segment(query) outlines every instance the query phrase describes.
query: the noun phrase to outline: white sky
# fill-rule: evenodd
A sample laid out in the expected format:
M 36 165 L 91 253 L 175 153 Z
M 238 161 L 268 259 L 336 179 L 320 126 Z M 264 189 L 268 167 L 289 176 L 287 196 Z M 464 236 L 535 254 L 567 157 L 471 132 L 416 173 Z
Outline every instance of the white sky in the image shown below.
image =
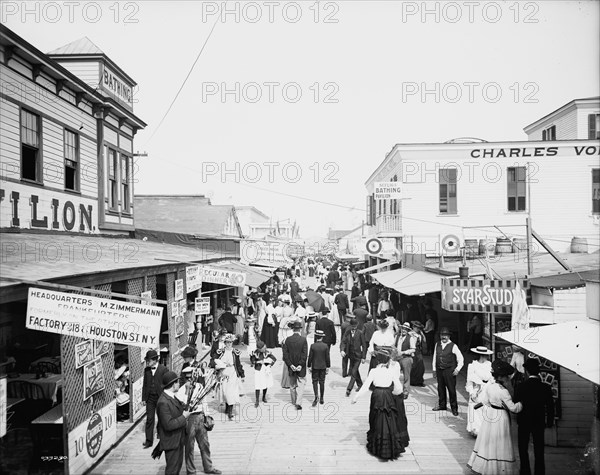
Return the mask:
M 192 65 L 218 16 L 209 12 L 222 7 L 224 2 L 173 1 L 111 2 L 28 2 L 2 1 L 2 22 L 45 53 L 86 35 L 139 84 L 135 113 L 149 125 L 136 136 L 135 148 L 150 155 L 140 159 L 135 193 L 208 194 L 215 204 L 253 205 L 275 219 L 296 218 L 303 238 L 325 235 L 328 228 L 351 229 L 365 219 L 365 182 L 395 143 L 442 142 L 458 137 L 479 137 L 489 141 L 526 140 L 523 127 L 575 98 L 599 95 L 599 5 L 598 1 L 478 2 L 409 2 L 367 1 L 305 2 L 227 2 L 228 9 L 240 11 L 238 22 L 232 13 L 218 22 L 186 85 L 161 127 L 156 129 Z M 403 96 L 403 87 L 440 84 L 441 91 L 450 81 L 461 84 L 462 98 L 455 100 L 455 89 L 446 89 L 448 94 Z M 263 98 L 253 103 L 257 88 L 246 87 L 246 95 L 221 97 L 222 84 L 232 90 L 237 82 L 241 88 L 252 82 L 259 83 Z M 221 170 L 224 161 L 232 171 L 238 162 L 239 174 L 206 176 L 201 172 L 213 163 Z M 496 82 L 503 96 L 493 103 L 493 87 L 485 98 L 481 86 Z M 297 82 L 303 97 L 293 104 L 295 89 L 291 85 L 285 98 L 282 85 Z M 303 174 L 295 184 L 284 178 L 282 168 L 287 165 L 290 179 L 295 177 L 295 162 Z M 285 196 L 278 192 L 345 206 L 335 207 Z M 262 177 L 252 184 L 257 168 L 247 167 L 250 162 L 261 164 Z M 477 82 L 472 102 L 465 82 Z M 276 162 L 272 183 L 265 162 Z M 273 102 L 269 103 L 269 82 L 275 82 Z M 206 95 L 211 83 L 217 84 L 218 94 Z M 332 172 L 338 183 L 325 183 L 325 177 Z M 424 5 L 432 12 L 439 11 L 422 17 Z M 324 102 L 330 93 L 337 102 Z M 302 16 L 297 22 L 291 22 L 299 11 Z M 253 23 L 258 10 L 263 18 Z M 326 15 L 337 23 L 324 22 Z M 315 169 L 321 170 L 316 183 Z

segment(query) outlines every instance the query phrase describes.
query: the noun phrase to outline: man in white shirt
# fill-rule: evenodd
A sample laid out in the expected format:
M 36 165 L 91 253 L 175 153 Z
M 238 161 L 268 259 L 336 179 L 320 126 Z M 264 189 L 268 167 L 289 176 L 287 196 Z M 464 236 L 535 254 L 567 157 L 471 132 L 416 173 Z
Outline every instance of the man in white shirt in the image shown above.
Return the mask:
M 447 410 L 446 399 L 446 390 L 448 391 L 452 413 L 454 416 L 458 416 L 458 406 L 456 392 L 456 377 L 460 370 L 464 364 L 464 359 L 462 354 L 455 343 L 450 340 L 450 331 L 445 326 L 440 331 L 440 337 L 441 341 L 436 344 L 432 362 L 433 374 L 437 379 L 438 401 L 438 405 L 432 409 L 434 411 Z
M 395 345 L 398 351 L 399 361 L 404 377 L 403 383 L 404 389 L 404 397 L 407 398 L 410 390 L 410 376 L 412 368 L 413 358 L 412 358 L 416 350 L 416 338 L 409 323 L 403 323 L 400 328 L 400 332 L 396 338 Z

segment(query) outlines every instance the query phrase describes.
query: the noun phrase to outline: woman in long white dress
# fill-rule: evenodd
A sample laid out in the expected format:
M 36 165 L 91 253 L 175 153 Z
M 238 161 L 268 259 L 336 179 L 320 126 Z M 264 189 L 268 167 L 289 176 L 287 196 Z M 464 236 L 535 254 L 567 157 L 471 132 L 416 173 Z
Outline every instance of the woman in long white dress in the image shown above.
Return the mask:
M 510 431 L 511 417 L 510 412 L 518 413 L 523 409 L 520 402 L 514 403 L 505 385 L 509 383 L 510 375 L 514 372 L 514 368 L 504 361 L 497 358 L 492 364 L 492 375 L 495 380 L 490 382 L 484 386 L 480 399 L 483 406 L 475 410 L 483 411 L 481 428 L 477 437 L 473 451 L 467 465 L 471 469 L 478 474 L 487 475 L 497 474 L 516 475 L 519 469 L 515 455 Z
M 284 341 L 294 332 L 291 329 L 291 324 L 296 320 L 294 316 L 294 311 L 289 300 L 285 299 L 286 300 L 282 300 L 283 304 L 282 311 L 282 317 L 280 321 L 278 340 L 280 345 L 283 345 Z
M 241 338 L 243 336 L 245 328 L 245 313 L 243 304 L 241 298 L 237 298 L 235 303 L 232 307 L 232 311 L 233 315 L 237 317 L 237 321 L 234 328 L 235 335 Z
M 221 385 L 223 402 L 225 403 L 225 411 L 229 418 L 233 420 L 233 407 L 240 402 L 240 392 L 241 385 L 244 381 L 245 375 L 240 359 L 240 351 L 233 348 L 233 343 L 236 337 L 232 334 L 227 334 L 224 339 L 225 347 L 221 349 L 217 350 L 213 366 L 217 369 L 223 369 L 222 375 L 224 378 Z
M 337 289 L 334 294 L 331 296 L 330 300 L 330 304 L 331 314 L 330 312 L 329 318 L 333 321 L 334 325 L 338 326 L 341 325 L 342 318 L 340 317 L 338 309 L 337 304 L 334 303 L 335 297 L 339 291 Z
M 476 404 L 480 403 L 480 395 L 485 384 L 492 379 L 491 373 L 492 367 L 491 363 L 488 358 L 493 352 L 483 345 L 475 348 L 471 348 L 471 351 L 479 356 L 478 360 L 474 360 L 468 367 L 467 373 L 466 390 L 469 395 L 467 430 L 472 436 L 477 437 L 482 421 L 482 411 L 474 409 Z
M 259 335 L 262 333 L 262 329 L 265 317 L 267 316 L 266 307 L 267 306 L 265 301 L 262 297 L 262 295 L 260 295 L 257 301 L 257 317 L 258 325 L 257 332 Z

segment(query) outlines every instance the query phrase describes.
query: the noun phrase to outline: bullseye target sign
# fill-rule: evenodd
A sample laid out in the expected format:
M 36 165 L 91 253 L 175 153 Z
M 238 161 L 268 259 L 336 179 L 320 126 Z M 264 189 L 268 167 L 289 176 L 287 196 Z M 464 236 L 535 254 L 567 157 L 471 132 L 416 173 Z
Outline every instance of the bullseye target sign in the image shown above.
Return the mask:
M 365 246 L 366 252 L 371 255 L 377 255 L 381 253 L 383 249 L 383 244 L 381 240 L 377 238 L 371 238 L 366 241 Z
M 446 235 L 442 240 L 442 247 L 444 251 L 448 252 L 452 252 L 457 251 L 460 247 L 460 240 L 457 236 L 450 234 L 451 235 Z

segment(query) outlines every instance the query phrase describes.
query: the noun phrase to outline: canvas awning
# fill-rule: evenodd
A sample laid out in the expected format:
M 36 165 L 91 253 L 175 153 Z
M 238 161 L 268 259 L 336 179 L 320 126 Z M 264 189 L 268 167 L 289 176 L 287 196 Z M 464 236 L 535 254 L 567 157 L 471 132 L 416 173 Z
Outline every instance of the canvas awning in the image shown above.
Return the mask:
M 441 291 L 441 275 L 407 268 L 377 273 L 372 275 L 373 278 L 386 287 L 394 289 L 401 293 L 409 296 Z
M 273 274 L 258 268 L 254 268 L 236 261 L 228 261 L 226 262 L 222 262 L 211 264 L 211 267 L 216 267 L 226 269 L 237 272 L 246 273 L 246 284 L 247 286 L 256 288 L 269 279 Z
M 376 270 L 380 269 L 384 267 L 388 267 L 394 264 L 397 264 L 397 262 L 391 261 L 386 261 L 386 262 L 374 265 L 375 266 L 368 267 L 364 269 L 357 271 L 358 274 L 363 274 Z
M 511 331 L 496 333 L 495 335 L 530 352 L 547 359 L 573 372 L 597 385 L 600 384 L 600 325 L 598 321 L 589 319 L 582 321 L 567 322 L 544 326 L 533 327 L 528 330 Z

